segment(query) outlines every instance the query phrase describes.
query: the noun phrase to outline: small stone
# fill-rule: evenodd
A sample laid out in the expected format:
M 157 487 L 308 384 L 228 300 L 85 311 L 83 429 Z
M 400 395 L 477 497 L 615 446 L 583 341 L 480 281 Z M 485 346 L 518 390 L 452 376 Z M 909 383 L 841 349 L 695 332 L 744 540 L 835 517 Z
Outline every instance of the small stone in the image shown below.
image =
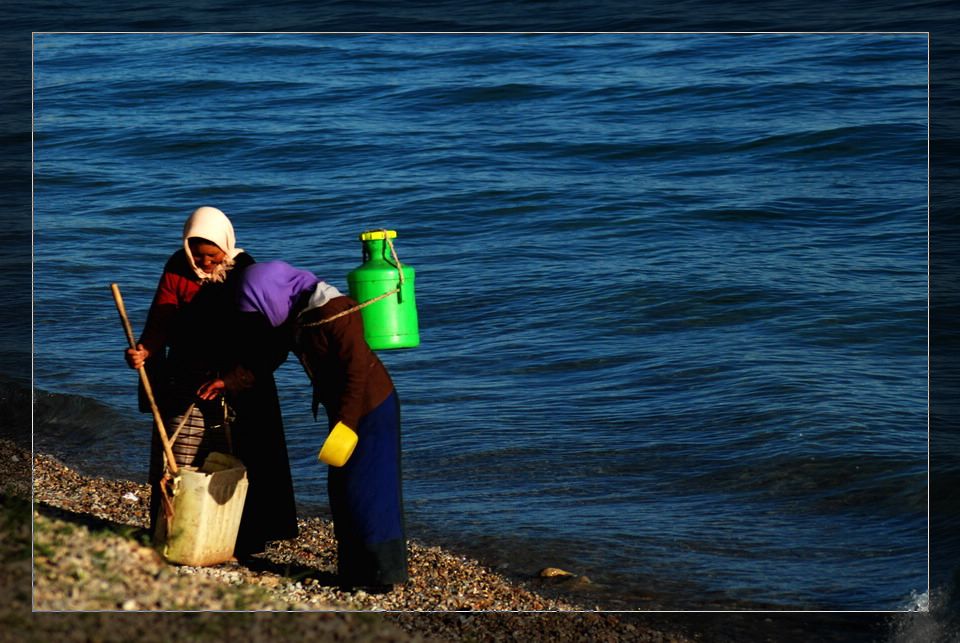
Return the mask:
M 558 568 L 552 567 L 547 567 L 540 570 L 537 574 L 542 578 L 547 578 L 564 577 L 575 576 L 572 573 Z
M 133 611 L 137 609 L 137 604 L 135 600 L 129 599 L 122 604 L 122 609 L 126 611 Z

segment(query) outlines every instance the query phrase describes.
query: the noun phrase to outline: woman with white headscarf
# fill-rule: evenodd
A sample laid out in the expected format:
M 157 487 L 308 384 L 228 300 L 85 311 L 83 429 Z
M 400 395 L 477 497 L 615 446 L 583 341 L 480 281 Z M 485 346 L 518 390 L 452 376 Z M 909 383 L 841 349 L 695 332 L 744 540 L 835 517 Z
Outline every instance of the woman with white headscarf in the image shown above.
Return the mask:
M 172 449 L 178 465 L 200 467 L 210 451 L 234 452 L 247 466 L 249 486 L 235 552 L 239 558 L 263 551 L 267 541 L 291 538 L 297 535 L 295 503 L 278 397 L 272 376 L 258 379 L 256 388 L 240 384 L 234 376 L 237 352 L 235 288 L 239 275 L 255 260 L 236 244 L 233 226 L 223 211 L 206 205 L 194 211 L 183 225 L 183 245 L 166 262 L 137 349 L 127 349 L 126 360 L 133 369 L 145 364 L 166 426 L 171 433 L 181 426 Z M 151 531 L 155 528 L 161 508 L 160 482 L 164 470 L 162 448 L 154 430 L 149 478 L 151 485 Z M 203 386 L 210 381 L 217 382 L 215 391 Z M 150 410 L 141 396 L 141 411 Z

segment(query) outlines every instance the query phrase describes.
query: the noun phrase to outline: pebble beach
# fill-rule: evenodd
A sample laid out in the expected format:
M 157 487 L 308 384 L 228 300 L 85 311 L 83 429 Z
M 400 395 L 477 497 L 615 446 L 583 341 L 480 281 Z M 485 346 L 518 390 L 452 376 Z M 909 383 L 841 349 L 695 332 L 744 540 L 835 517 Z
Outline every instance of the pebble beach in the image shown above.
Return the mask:
M 330 522 L 316 517 L 300 521 L 300 534 L 295 540 L 273 543 L 268 551 L 248 561 L 201 567 L 168 564 L 150 544 L 148 524 L 149 487 L 132 481 L 84 476 L 50 455 L 33 454 L 6 440 L 0 442 L 0 460 L 3 464 L 5 528 L 14 528 L 18 504 L 22 513 L 28 513 L 32 463 L 33 591 L 19 591 L 21 607 L 34 612 L 30 622 L 56 626 L 68 612 L 87 612 L 82 616 L 117 631 L 116 639 L 169 640 L 169 632 L 154 631 L 149 622 L 187 616 L 169 612 L 199 612 L 188 616 L 216 640 L 240 626 L 246 638 L 254 631 L 273 639 L 295 631 L 299 637 L 312 631 L 331 640 L 535 640 L 547 634 L 553 640 L 685 641 L 694 639 L 626 622 L 614 615 L 590 612 L 594 608 L 558 596 L 565 593 L 573 595 L 590 579 L 550 571 L 522 586 L 468 558 L 414 541 L 409 542 L 410 581 L 385 595 L 340 591 L 335 580 L 335 543 Z M 30 589 L 30 524 L 20 525 L 13 541 L 21 540 L 17 568 Z M 57 631 L 58 635 L 87 640 L 71 629 Z
M 0 641 L 48 640 L 161 641 L 187 637 L 191 640 L 222 640 L 235 636 L 250 640 L 301 640 L 312 635 L 327 640 L 399 641 L 640 641 L 645 642 L 813 640 L 808 620 L 745 615 L 611 613 L 589 604 L 590 579 L 565 570 L 546 569 L 524 581 L 506 577 L 468 557 L 413 540 L 409 542 L 409 582 L 384 595 L 343 592 L 336 585 L 335 543 L 330 522 L 320 518 L 301 519 L 298 538 L 274 544 L 252 560 L 202 567 L 169 564 L 152 548 L 148 531 L 149 487 L 134 481 L 85 476 L 50 455 L 33 454 L 9 440 L 0 440 L 0 474 L 3 508 L 0 520 L 4 594 L 14 598 L 0 609 Z M 856 623 L 840 617 L 825 630 L 818 620 L 816 640 L 847 640 L 853 628 L 863 634 L 878 623 Z

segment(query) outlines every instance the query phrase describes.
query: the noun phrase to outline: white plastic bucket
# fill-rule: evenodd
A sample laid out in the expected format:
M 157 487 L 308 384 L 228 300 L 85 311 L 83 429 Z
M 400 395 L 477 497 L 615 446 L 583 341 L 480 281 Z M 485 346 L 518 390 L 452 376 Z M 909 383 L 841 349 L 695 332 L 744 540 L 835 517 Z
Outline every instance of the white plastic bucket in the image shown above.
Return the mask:
M 214 565 L 230 560 L 233 556 L 248 484 L 246 469 L 238 459 L 216 452 L 210 456 L 199 471 L 181 466 L 173 484 L 173 514 L 168 533 L 165 520 L 158 521 L 157 543 L 164 558 L 170 562 L 192 566 Z

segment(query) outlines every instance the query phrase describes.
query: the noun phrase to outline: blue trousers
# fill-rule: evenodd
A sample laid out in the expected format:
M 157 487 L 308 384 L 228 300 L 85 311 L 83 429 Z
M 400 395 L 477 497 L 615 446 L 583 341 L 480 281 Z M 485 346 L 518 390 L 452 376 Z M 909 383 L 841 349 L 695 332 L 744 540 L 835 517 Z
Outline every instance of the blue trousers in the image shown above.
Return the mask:
M 407 556 L 401 483 L 400 409 L 398 395 L 394 391 L 382 404 L 361 419 L 357 428 L 358 442 L 352 455 L 344 467 L 328 467 L 328 491 L 338 549 L 338 573 L 341 586 L 363 586 L 401 583 L 407 580 Z

